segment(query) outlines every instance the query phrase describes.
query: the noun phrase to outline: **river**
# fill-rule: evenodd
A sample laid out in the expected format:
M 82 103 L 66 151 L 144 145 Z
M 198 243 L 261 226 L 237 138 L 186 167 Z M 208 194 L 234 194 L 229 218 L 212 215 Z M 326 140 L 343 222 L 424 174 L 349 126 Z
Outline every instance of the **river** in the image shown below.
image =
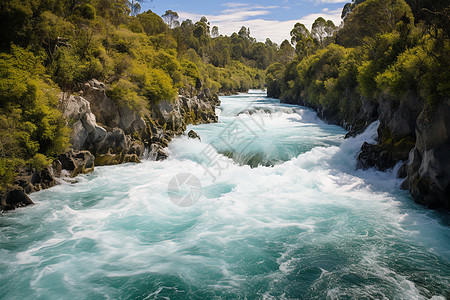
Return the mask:
M 169 158 L 164 161 L 146 160 L 139 164 L 98 167 L 90 174 L 78 176 L 75 184 L 65 183 L 31 195 L 36 205 L 3 214 L 0 218 L 0 299 L 299 299 L 450 299 L 450 219 L 448 213 L 430 210 L 414 203 L 408 193 L 400 189 L 400 180 L 395 178 L 394 171 L 356 170 L 356 156 L 363 141 L 374 141 L 378 124 L 373 122 L 361 136 L 344 140 L 345 129 L 322 122 L 311 109 L 283 104 L 260 91 L 252 90 L 247 94 L 221 97 L 218 123 L 190 126 L 202 140 L 176 137 L 168 147 Z

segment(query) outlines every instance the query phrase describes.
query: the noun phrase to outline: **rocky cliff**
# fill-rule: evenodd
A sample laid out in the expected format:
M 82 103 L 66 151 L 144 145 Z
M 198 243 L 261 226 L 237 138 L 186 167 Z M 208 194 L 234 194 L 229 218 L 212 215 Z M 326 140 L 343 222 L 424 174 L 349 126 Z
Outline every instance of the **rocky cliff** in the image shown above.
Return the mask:
M 380 121 L 377 144 L 364 143 L 357 158 L 357 167 L 365 169 L 375 167 L 381 170 L 386 170 L 393 167 L 399 162 L 404 162 L 399 171 L 398 176 L 405 179 L 402 185 L 403 189 L 409 189 L 414 201 L 432 208 L 443 208 L 450 211 L 450 99 L 445 99 L 438 104 L 432 106 L 413 91 L 409 91 L 400 99 L 388 94 L 380 95 L 376 103 L 361 97 L 359 114 L 348 119 L 341 119 L 336 112 L 325 110 L 320 106 L 311 106 L 301 99 L 281 99 L 286 103 L 308 106 L 317 111 L 319 116 L 331 123 L 339 125 L 349 130 L 347 137 L 361 133 L 369 124 L 376 120 Z
M 183 134 L 188 124 L 195 124 L 217 122 L 215 107 L 220 104 L 217 95 L 212 95 L 208 89 L 191 89 L 188 94 L 180 88 L 180 94 L 173 100 L 162 101 L 151 106 L 147 115 L 143 116 L 126 106 L 119 105 L 106 95 L 107 86 L 94 79 L 79 86 L 77 90 L 61 94 L 59 99 L 60 109 L 72 131 L 70 139 L 71 149 L 57 158 L 52 165 L 39 171 L 25 166 L 20 169 L 14 186 L 0 195 L 0 211 L 13 209 L 33 203 L 27 194 L 53 186 L 60 180 L 73 181 L 71 178 L 79 174 L 92 172 L 95 166 L 119 164 L 129 162 L 139 162 L 146 155 L 150 158 L 159 160 L 167 157 L 164 149 L 174 136 Z

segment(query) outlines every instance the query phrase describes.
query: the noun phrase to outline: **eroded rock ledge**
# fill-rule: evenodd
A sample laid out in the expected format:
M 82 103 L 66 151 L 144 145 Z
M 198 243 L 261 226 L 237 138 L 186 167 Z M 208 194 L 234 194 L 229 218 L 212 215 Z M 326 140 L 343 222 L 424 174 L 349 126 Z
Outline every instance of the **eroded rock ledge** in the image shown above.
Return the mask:
M 106 85 L 94 79 L 82 85 L 76 90 L 70 93 L 60 93 L 60 108 L 72 132 L 70 139 L 71 149 L 66 153 L 59 155 L 52 165 L 42 170 L 37 170 L 25 167 L 20 169 L 14 186 L 7 191 L 0 195 L 0 211 L 9 210 L 28 205 L 33 204 L 27 194 L 54 186 L 61 180 L 72 182 L 74 177 L 80 174 L 92 172 L 95 166 L 112 165 L 130 162 L 139 162 L 146 155 L 157 160 L 165 159 L 167 155 L 164 150 L 172 138 L 183 133 L 187 124 L 195 124 L 217 122 L 215 108 L 220 102 L 217 95 L 212 95 L 208 89 L 190 89 L 188 93 L 181 89 L 177 98 L 172 101 L 162 101 L 151 107 L 148 115 L 142 116 L 128 107 L 119 105 L 106 95 Z

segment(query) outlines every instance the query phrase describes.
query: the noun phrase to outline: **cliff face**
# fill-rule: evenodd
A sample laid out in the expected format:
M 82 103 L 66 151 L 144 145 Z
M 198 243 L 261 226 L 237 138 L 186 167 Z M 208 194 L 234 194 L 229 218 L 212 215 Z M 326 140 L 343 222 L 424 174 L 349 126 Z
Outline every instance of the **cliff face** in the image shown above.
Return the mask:
M 77 150 L 89 150 L 95 157 L 95 165 L 108 165 L 129 162 L 139 162 L 146 151 L 157 159 L 165 158 L 164 150 L 171 138 L 184 132 L 187 124 L 217 122 L 217 117 L 215 113 L 215 106 L 219 104 L 218 97 L 210 94 L 208 90 L 203 90 L 195 96 L 189 96 L 179 95 L 174 101 L 161 101 L 152 106 L 148 114 L 143 117 L 126 106 L 118 105 L 106 95 L 106 86 L 94 79 L 82 85 L 79 92 L 80 96 L 68 94 L 62 94 L 60 101 L 61 107 L 65 117 L 73 124 L 73 132 L 71 137 L 72 149 Z
M 365 168 L 375 167 L 381 170 L 385 170 L 393 167 L 400 161 L 404 162 L 397 175 L 405 180 L 401 187 L 409 190 L 413 198 L 416 202 L 432 208 L 443 208 L 450 211 L 450 100 L 446 99 L 432 108 L 424 99 L 412 91 L 408 91 L 401 100 L 389 94 L 381 95 L 376 103 L 369 101 L 363 97 L 360 98 L 360 109 L 358 114 L 348 119 L 340 119 L 337 113 L 324 109 L 320 106 L 311 106 L 301 99 L 282 99 L 281 101 L 287 103 L 308 106 L 316 110 L 321 118 L 345 128 L 350 131 L 347 136 L 353 136 L 360 133 L 373 121 L 380 120 L 377 144 L 364 143 L 358 156 L 357 168 Z
M 161 101 L 152 107 L 147 115 L 141 116 L 128 107 L 118 105 L 106 95 L 106 85 L 94 79 L 80 86 L 79 90 L 72 93 L 61 93 L 59 102 L 62 113 L 72 131 L 70 139 L 71 149 L 66 153 L 59 155 L 52 165 L 42 170 L 37 170 L 27 167 L 20 168 L 15 184 L 11 189 L 0 195 L 0 211 L 13 209 L 33 203 L 26 194 L 53 186 L 60 180 L 73 181 L 70 177 L 74 177 L 79 174 L 92 172 L 95 166 L 119 164 L 129 162 L 140 162 L 146 153 L 148 157 L 159 160 L 167 157 L 164 149 L 174 136 L 183 134 L 187 124 L 195 124 L 217 122 L 215 107 L 220 104 L 217 95 L 211 95 L 208 89 L 197 91 L 190 91 L 189 95 L 180 90 L 182 94 L 172 101 Z
M 409 159 L 404 165 L 407 177 L 403 185 L 405 188 L 409 188 L 411 194 L 415 201 L 433 208 L 441 207 L 450 210 L 450 108 L 450 98 L 435 107 L 425 106 L 417 119 L 416 133 L 417 139 L 414 147 L 409 154 Z

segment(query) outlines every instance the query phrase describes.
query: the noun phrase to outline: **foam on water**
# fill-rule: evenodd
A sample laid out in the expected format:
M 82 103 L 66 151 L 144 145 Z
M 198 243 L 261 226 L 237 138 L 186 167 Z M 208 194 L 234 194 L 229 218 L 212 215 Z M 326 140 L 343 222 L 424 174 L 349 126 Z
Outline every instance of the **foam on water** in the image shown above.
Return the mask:
M 219 123 L 191 126 L 200 136 L 202 141 L 178 137 L 169 146 L 170 158 L 162 162 L 149 161 L 110 167 L 98 167 L 94 173 L 77 177 L 79 183 L 62 185 L 31 195 L 37 205 L 1 215 L 0 280 L 0 299 L 43 299 L 75 298 L 79 299 L 192 298 L 339 299 L 343 298 L 444 299 L 449 297 L 450 276 L 448 214 L 429 210 L 413 203 L 407 192 L 399 190 L 399 181 L 389 172 L 355 170 L 355 158 L 363 141 L 374 140 L 378 123 L 372 124 L 365 133 L 355 138 L 343 140 L 345 130 L 319 121 L 313 112 L 305 108 L 282 105 L 256 91 L 246 94 L 222 98 Z M 170 201 L 167 191 L 170 180 L 179 173 L 191 173 L 199 179 L 203 192 L 198 202 L 189 207 L 178 207 Z M 230 139 L 230 123 L 235 131 L 244 133 L 244 138 Z M 252 164 L 248 156 L 259 152 L 258 163 Z M 249 143 L 245 138 L 254 133 Z

